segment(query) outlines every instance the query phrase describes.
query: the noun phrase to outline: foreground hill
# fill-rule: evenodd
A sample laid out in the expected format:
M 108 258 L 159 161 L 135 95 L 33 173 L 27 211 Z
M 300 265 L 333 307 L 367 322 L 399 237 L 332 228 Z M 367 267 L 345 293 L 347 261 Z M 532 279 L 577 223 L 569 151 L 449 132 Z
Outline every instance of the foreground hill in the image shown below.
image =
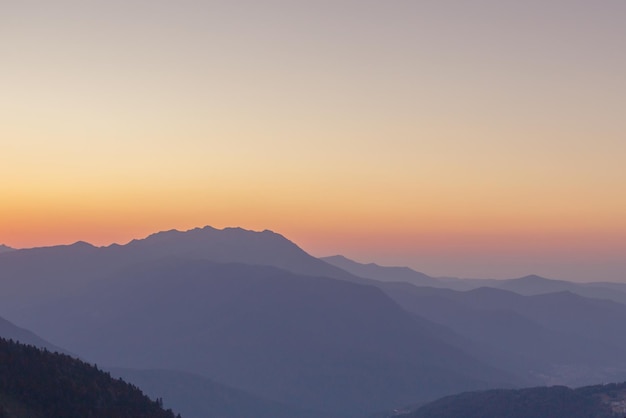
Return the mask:
M 515 390 L 492 390 L 488 391 L 464 393 L 443 398 L 425 405 L 412 413 L 400 416 L 406 418 L 541 418 L 622 418 L 626 412 L 626 383 L 618 384 L 601 385 L 572 389 L 563 386 L 543 387 Z
M 447 330 L 426 320 L 411 316 L 377 288 L 329 278 L 302 276 L 272 267 L 214 263 L 201 260 L 169 259 L 135 266 L 81 290 L 63 300 L 34 310 L 27 325 L 47 338 L 99 364 L 128 368 L 179 370 L 201 374 L 224 384 L 245 390 L 260 397 L 347 417 L 358 416 L 421 399 L 425 400 L 457 391 L 509 385 L 515 381 L 512 377 L 483 364 L 460 349 L 443 341 L 442 336 Z
M 0 417 L 9 418 L 174 418 L 172 411 L 164 411 L 157 402 L 152 401 L 135 387 L 120 380 L 114 380 L 107 374 L 90 365 L 65 355 L 48 352 L 0 338 Z

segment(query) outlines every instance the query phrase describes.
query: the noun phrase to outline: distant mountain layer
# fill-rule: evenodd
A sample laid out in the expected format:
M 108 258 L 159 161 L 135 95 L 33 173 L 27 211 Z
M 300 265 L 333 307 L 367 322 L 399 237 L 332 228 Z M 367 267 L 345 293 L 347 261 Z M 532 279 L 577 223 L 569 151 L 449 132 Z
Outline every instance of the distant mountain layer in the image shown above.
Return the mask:
M 467 279 L 430 277 L 407 267 L 393 267 L 381 266 L 373 263 L 367 264 L 358 263 L 343 256 L 339 255 L 320 258 L 328 263 L 345 270 L 357 276 L 385 282 L 406 282 L 418 286 L 424 286 L 442 288 L 463 291 L 486 287 L 511 291 L 523 295 L 534 295 L 568 291 L 582 296 L 600 299 L 606 299 L 626 304 L 626 283 L 607 283 L 603 282 L 577 283 L 560 280 L 549 279 L 535 275 L 530 275 L 519 278 L 502 280 L 490 279 Z
M 13 319 L 20 317 L 15 311 L 28 310 L 28 305 L 36 305 L 44 301 L 64 297 L 67 293 L 92 281 L 104 278 L 129 265 L 152 261 L 165 257 L 177 257 L 189 259 L 199 259 L 223 263 L 242 263 L 254 265 L 269 265 L 300 274 L 353 280 L 354 276 L 347 272 L 309 255 L 292 242 L 280 235 L 270 231 L 256 232 L 233 227 L 220 230 L 208 227 L 182 232 L 173 230 L 154 234 L 144 239 L 132 241 L 125 245 L 114 245 L 98 248 L 83 242 L 68 245 L 18 250 L 5 253 L 0 259 L 0 315 Z
M 25 329 L 19 327 L 10 322 L 5 319 L 0 317 L 0 338 L 13 340 L 25 344 L 34 346 L 40 348 L 44 348 L 52 352 L 56 352 L 68 354 L 68 353 L 39 337 L 33 333 Z
M 534 380 L 536 383 L 580 385 L 603 381 L 614 381 L 626 378 L 626 336 L 619 331 L 626 322 L 626 306 L 612 301 L 587 298 L 568 292 L 563 292 L 526 296 L 500 289 L 482 288 L 462 292 L 454 290 L 412 286 L 405 283 L 381 283 L 380 288 L 408 311 L 446 327 L 478 344 L 491 354 L 492 364 Z
M 577 389 L 571 389 L 561 386 L 535 388 L 515 390 L 494 390 L 479 392 L 464 393 L 443 398 L 428 404 L 411 413 L 400 416 L 404 418 L 528 418 L 615 418 L 624 416 L 626 409 L 626 383 L 584 387 Z
M 120 380 L 113 379 L 107 374 L 94 367 L 65 355 L 55 354 L 0 338 L 0 417 L 7 418 L 174 418 L 172 411 L 164 411 L 157 402 L 152 401 L 135 387 Z
M 324 414 L 305 410 L 289 405 L 262 399 L 246 392 L 228 387 L 217 383 L 205 377 L 195 374 L 176 371 L 124 369 L 110 369 L 112 375 L 121 378 L 138 386 L 153 399 L 160 398 L 164 399 L 165 406 L 180 412 L 185 418 L 239 418 L 243 417 L 266 418 L 324 418 Z
M 340 255 L 326 257 L 322 257 L 321 260 L 351 273 L 357 276 L 370 279 L 385 281 L 400 281 L 422 286 L 439 286 L 437 280 L 422 273 L 411 269 L 407 267 L 394 267 L 380 266 L 374 263 L 364 264 L 356 262 Z
M 0 244 L 0 253 L 8 252 L 13 251 L 14 251 L 14 249 L 3 244 Z

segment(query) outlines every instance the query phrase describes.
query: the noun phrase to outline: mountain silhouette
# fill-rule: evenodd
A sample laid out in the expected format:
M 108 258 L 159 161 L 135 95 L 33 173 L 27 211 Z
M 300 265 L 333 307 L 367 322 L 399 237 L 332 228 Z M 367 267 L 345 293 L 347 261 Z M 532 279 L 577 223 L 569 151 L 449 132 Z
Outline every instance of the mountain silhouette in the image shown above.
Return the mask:
M 291 241 L 281 235 L 268 230 L 260 232 L 251 231 L 240 228 L 227 228 L 220 230 L 207 226 L 183 232 L 175 230 L 160 232 L 141 240 L 134 240 L 122 248 L 124 252 L 130 253 L 135 261 L 155 259 L 167 256 L 178 256 L 186 258 L 202 259 L 222 263 L 239 263 L 274 266 L 294 273 L 337 278 L 350 278 L 349 274 L 342 270 L 311 256 Z M 119 246 L 109 250 L 122 250 Z
M 286 238 L 270 231 L 256 232 L 235 228 L 217 229 L 206 227 L 183 232 L 167 231 L 125 244 L 98 248 L 82 241 L 71 245 L 9 251 L 0 255 L 0 315 L 89 360 L 115 367 L 190 373 L 247 393 L 256 398 L 336 417 L 354 417 L 459 391 L 542 382 L 589 383 L 590 379 L 616 379 L 626 374 L 626 337 L 618 331 L 626 319 L 626 305 L 579 294 L 609 292 L 619 296 L 624 286 L 604 283 L 591 285 L 558 281 L 532 276 L 509 280 L 453 279 L 432 278 L 410 269 L 360 264 L 337 256 L 326 261 L 314 258 Z M 470 288 L 465 291 L 450 290 L 447 286 Z
M 420 286 L 432 286 L 437 284 L 435 279 L 425 274 L 406 267 L 393 267 L 381 266 L 374 263 L 364 264 L 356 262 L 340 255 L 324 257 L 320 259 L 326 262 L 360 277 L 383 281 L 400 281 L 409 283 Z
M 29 310 L 31 306 L 60 298 L 93 281 L 100 280 L 131 264 L 157 260 L 163 257 L 176 256 L 220 262 L 238 262 L 247 264 L 275 266 L 296 273 L 344 279 L 355 280 L 353 275 L 308 254 L 283 236 L 270 231 L 257 232 L 234 228 L 216 229 L 207 226 L 183 232 L 173 230 L 154 234 L 144 239 L 134 240 L 125 245 L 113 245 L 106 247 L 96 247 L 84 242 L 58 246 L 18 250 L 4 253 L 0 261 L 0 314 L 8 318 L 20 318 L 21 312 Z
M 417 286 L 425 286 L 464 291 L 485 287 L 507 290 L 523 295 L 534 295 L 567 291 L 586 297 L 610 300 L 621 303 L 626 303 L 626 284 L 605 282 L 577 283 L 561 280 L 556 280 L 534 275 L 528 275 L 523 277 L 511 279 L 467 279 L 436 277 L 430 277 L 407 267 L 390 267 L 382 266 L 372 263 L 366 264 L 358 263 L 338 254 L 337 256 L 323 257 L 321 259 L 335 266 L 343 269 L 357 276 L 385 282 L 395 281 L 411 283 Z
M 520 278 L 504 280 L 491 281 L 488 283 L 483 282 L 482 285 L 505 290 L 509 290 L 524 295 L 533 295 L 562 292 L 566 291 L 582 296 L 600 299 L 606 299 L 622 303 L 626 303 L 626 287 L 622 284 L 617 288 L 605 283 L 575 283 L 562 280 L 549 279 L 535 275 L 529 275 Z

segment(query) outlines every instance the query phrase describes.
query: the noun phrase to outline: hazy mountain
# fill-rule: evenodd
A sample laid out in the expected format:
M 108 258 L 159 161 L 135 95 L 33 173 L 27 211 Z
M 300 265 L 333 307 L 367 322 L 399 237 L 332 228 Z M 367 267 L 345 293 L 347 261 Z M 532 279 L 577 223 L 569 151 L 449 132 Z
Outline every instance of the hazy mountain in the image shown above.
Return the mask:
M 120 380 L 113 379 L 107 374 L 90 365 L 65 355 L 42 351 L 34 347 L 11 342 L 0 338 L 0 418 L 82 418 L 86 417 L 101 418 L 174 418 L 172 411 L 164 411 L 156 402 L 151 400 L 135 387 Z
M 405 283 L 383 283 L 380 287 L 406 310 L 443 325 L 461 335 L 486 347 L 491 347 L 499 353 L 500 358 L 493 356 L 493 364 L 516 373 L 526 372 L 528 377 L 544 382 L 559 382 L 571 384 L 587 384 L 612 378 L 626 378 L 626 338 L 616 330 L 620 329 L 619 324 L 626 320 L 626 306 L 611 301 L 586 298 L 572 293 L 560 293 L 526 296 L 498 289 L 483 288 L 462 292 L 453 290 L 411 286 Z
M 400 281 L 422 286 L 432 286 L 437 284 L 437 280 L 407 267 L 393 267 L 381 266 L 374 263 L 364 264 L 356 262 L 340 255 L 324 257 L 320 259 L 326 262 L 360 277 L 383 281 Z
M 354 280 L 354 276 L 311 256 L 283 236 L 269 231 L 257 232 L 234 228 L 219 230 L 209 227 L 203 227 L 184 232 L 176 231 L 159 232 L 141 240 L 134 240 L 125 245 L 114 245 L 98 248 L 83 242 L 68 245 L 18 250 L 2 254 L 0 258 L 0 314 L 11 319 L 18 318 L 21 312 L 46 301 L 57 299 L 93 281 L 104 278 L 129 265 L 174 256 L 202 259 L 218 262 L 237 262 L 259 265 L 271 265 L 297 273 Z
M 65 351 L 44 340 L 33 333 L 23 328 L 21 328 L 6 320 L 0 317 L 0 338 L 2 338 L 19 342 L 23 344 L 31 345 L 40 348 L 44 348 L 52 352 L 66 353 Z
M 243 389 L 261 397 L 346 417 L 353 416 L 468 388 L 501 386 L 512 382 L 511 377 L 486 366 L 438 337 L 443 328 L 426 320 L 412 317 L 376 288 L 328 278 L 301 276 L 271 267 L 213 263 L 199 260 L 164 260 L 139 266 L 98 282 L 58 303 L 33 312 L 27 324 L 50 339 L 100 364 L 144 369 L 159 368 L 199 373 L 231 386 Z
M 626 318 L 626 305 L 598 299 L 592 299 L 571 293 L 585 285 L 556 281 L 533 276 L 508 281 L 431 278 L 409 269 L 359 264 L 338 256 L 328 259 L 336 266 L 314 258 L 285 238 L 269 231 L 255 232 L 234 228 L 219 230 L 208 227 L 185 232 L 167 231 L 122 245 L 99 248 L 80 242 L 73 245 L 12 251 L 0 255 L 0 314 L 97 363 L 131 368 L 179 370 L 199 374 L 266 399 L 324 411 L 325 415 L 353 416 L 460 390 L 531 381 L 581 383 L 606 380 L 626 375 L 626 337 L 619 332 Z M 512 289 L 477 288 L 464 292 L 444 289 L 452 283 L 460 287 L 476 287 L 483 283 Z M 621 293 L 622 287 L 603 284 L 584 291 Z M 521 379 L 496 371 L 494 367 L 525 375 Z M 544 293 L 566 286 L 574 288 L 571 292 Z M 409 283 L 427 283 L 430 287 L 416 287 Z
M 97 277 L 101 277 L 117 267 L 113 263 L 109 264 L 108 260 L 102 257 L 102 252 L 97 248 L 81 241 L 72 245 L 67 245 L 17 250 L 0 254 L 0 314 L 12 320 L 16 320 L 14 314 L 16 310 L 29 310 L 43 301 L 52 299 L 65 295 L 69 291 L 76 289 Z
M 626 403 L 626 383 L 619 384 L 599 385 L 572 389 L 562 386 L 542 387 L 514 390 L 493 390 L 477 392 L 464 393 L 443 398 L 423 406 L 414 412 L 404 415 L 393 415 L 405 418 L 499 418 L 503 417 L 512 418 L 614 418 L 623 416 Z
M 485 287 L 507 290 L 524 295 L 533 295 L 568 291 L 582 296 L 600 299 L 607 299 L 626 304 L 626 284 L 605 282 L 591 283 L 577 283 L 561 280 L 550 279 L 534 275 L 530 275 L 519 278 L 499 280 L 493 279 L 481 279 L 469 278 L 465 279 L 438 277 L 431 277 L 406 267 L 392 267 L 382 266 L 372 263 L 366 264 L 358 263 L 343 256 L 339 255 L 320 258 L 328 263 L 347 271 L 357 276 L 387 282 L 393 281 L 410 283 L 419 286 L 425 286 L 464 291 Z
M 13 251 L 14 251 L 14 249 L 3 244 L 0 244 L 0 253 L 8 252 Z
M 205 377 L 195 374 L 176 371 L 124 369 L 110 369 L 112 375 L 123 379 L 140 387 L 142 391 L 153 399 L 160 398 L 164 399 L 164 406 L 179 412 L 186 418 L 239 418 L 243 417 L 266 418 L 324 418 L 324 414 L 311 412 L 292 406 L 259 398 L 246 392 L 228 387 L 217 383 Z
M 223 263 L 239 263 L 274 266 L 291 272 L 309 275 L 339 278 L 350 278 L 349 274 L 342 270 L 311 256 L 285 237 L 281 235 L 268 230 L 257 232 L 236 228 L 227 228 L 220 230 L 208 226 L 183 232 L 175 230 L 157 233 L 141 240 L 133 240 L 123 248 L 110 246 L 109 251 L 120 250 L 130 254 L 134 261 L 155 259 L 167 256 L 178 256 L 186 258 L 194 258 Z
M 521 278 L 505 280 L 495 280 L 481 283 L 485 286 L 512 291 L 524 295 L 535 295 L 548 293 L 565 292 L 565 291 L 588 297 L 611 300 L 622 303 L 626 303 L 626 288 L 621 284 L 617 284 L 621 288 L 611 288 L 611 286 L 603 283 L 576 283 L 560 280 L 549 279 L 534 275 L 530 275 Z

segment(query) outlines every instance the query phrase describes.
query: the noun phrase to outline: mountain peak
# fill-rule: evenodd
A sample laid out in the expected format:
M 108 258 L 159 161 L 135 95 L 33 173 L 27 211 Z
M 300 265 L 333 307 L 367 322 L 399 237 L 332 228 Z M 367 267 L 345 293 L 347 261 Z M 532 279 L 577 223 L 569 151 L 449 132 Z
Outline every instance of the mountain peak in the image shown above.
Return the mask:
M 532 274 L 531 274 L 519 278 L 515 280 L 531 281 L 536 282 L 542 282 L 551 281 L 553 280 L 538 275 Z
M 70 245 L 70 247 L 77 248 L 96 248 L 95 246 L 85 241 L 78 241 Z
M 136 239 L 123 246 L 125 250 L 131 250 L 135 257 L 139 259 L 152 259 L 168 256 L 207 260 L 220 263 L 241 263 L 255 265 L 269 265 L 297 273 L 338 278 L 352 278 L 349 274 L 316 258 L 311 256 L 294 243 L 282 235 L 269 230 L 255 231 L 244 229 L 240 227 L 228 227 L 221 229 L 217 229 L 210 226 L 205 226 L 184 231 L 171 230 L 154 233 L 143 239 Z M 117 252 L 122 248 L 111 248 Z
M 11 247 L 7 246 L 3 244 L 0 244 L 0 253 L 12 251 L 16 250 L 15 249 Z

